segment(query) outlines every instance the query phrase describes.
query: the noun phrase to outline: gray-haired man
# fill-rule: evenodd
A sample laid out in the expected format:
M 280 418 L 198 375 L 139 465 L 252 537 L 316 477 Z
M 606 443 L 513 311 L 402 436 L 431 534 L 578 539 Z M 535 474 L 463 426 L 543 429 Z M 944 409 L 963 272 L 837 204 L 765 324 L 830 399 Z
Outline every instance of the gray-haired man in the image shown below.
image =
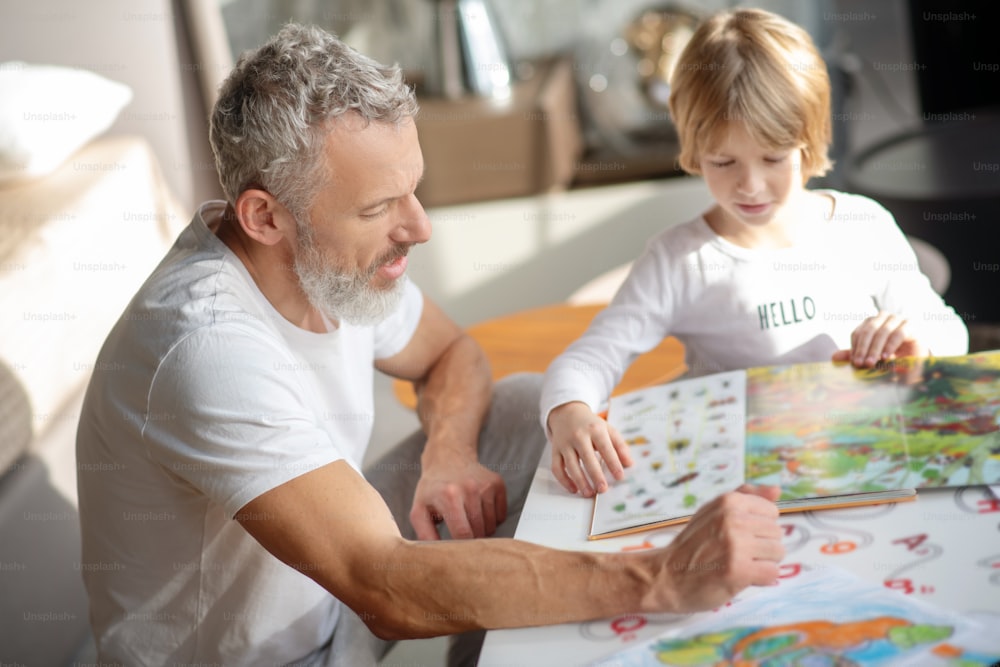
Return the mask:
M 702 609 L 721 603 L 746 585 L 773 582 L 781 549 L 774 504 L 754 494 L 730 494 L 701 513 L 671 548 L 644 554 L 587 554 L 555 551 L 507 539 L 437 540 L 436 524 L 443 522 L 454 539 L 509 535 L 545 440 L 537 421 L 538 378 L 525 375 L 494 387 L 481 349 L 405 278 L 407 251 L 430 238 L 430 224 L 414 193 L 424 169 L 413 116 L 417 105 L 397 71 L 380 67 L 318 29 L 289 25 L 263 47 L 243 56 L 223 86 L 212 119 L 212 144 L 227 201 L 206 203 L 129 306 L 104 346 L 94 373 L 77 433 L 84 571 L 100 661 L 132 664 L 363 664 L 377 660 L 387 645 L 379 641 L 588 619 L 628 612 Z M 359 467 L 371 433 L 373 368 L 417 382 L 422 429 L 363 475 Z M 478 637 L 473 633 L 456 661 L 474 661 Z

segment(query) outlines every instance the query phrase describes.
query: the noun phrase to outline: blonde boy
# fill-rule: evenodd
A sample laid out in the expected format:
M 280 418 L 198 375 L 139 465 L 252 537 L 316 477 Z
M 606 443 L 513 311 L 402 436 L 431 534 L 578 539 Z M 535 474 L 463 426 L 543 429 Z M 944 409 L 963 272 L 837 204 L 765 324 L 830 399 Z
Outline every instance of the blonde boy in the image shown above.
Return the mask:
M 829 171 L 828 149 L 831 142 L 830 89 L 826 67 L 806 31 L 782 18 L 761 10 L 741 9 L 718 13 L 700 26 L 678 61 L 671 83 L 670 109 L 679 134 L 681 167 L 703 177 L 716 203 L 696 219 L 670 227 L 651 239 L 609 306 L 597 316 L 585 334 L 552 363 L 546 374 L 540 405 L 543 424 L 552 445 L 552 471 L 567 490 L 589 496 L 608 488 L 602 464 L 618 479 L 631 461 L 624 439 L 595 414 L 632 360 L 670 334 L 683 341 L 692 375 L 763 365 L 836 359 L 864 366 L 897 356 L 966 353 L 969 335 L 963 322 L 932 289 L 903 233 L 885 209 L 870 199 L 831 190 L 806 190 L 806 181 Z

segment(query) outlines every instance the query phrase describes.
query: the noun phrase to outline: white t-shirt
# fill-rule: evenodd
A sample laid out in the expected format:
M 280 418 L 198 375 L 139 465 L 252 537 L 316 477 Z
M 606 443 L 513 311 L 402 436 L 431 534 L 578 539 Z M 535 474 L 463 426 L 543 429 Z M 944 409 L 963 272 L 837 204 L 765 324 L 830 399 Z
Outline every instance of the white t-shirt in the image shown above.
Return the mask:
M 917 336 L 936 356 L 967 353 L 968 333 L 963 321 L 935 292 L 919 269 L 915 254 L 889 212 L 870 198 L 822 189 L 835 200 L 832 217 L 814 222 L 795 246 L 781 249 L 750 249 L 738 246 L 717 235 L 703 217 L 669 228 L 652 238 L 608 307 L 597 315 L 586 332 L 549 366 L 545 376 L 540 407 L 544 425 L 552 408 L 570 401 L 583 401 L 596 411 L 601 408 L 631 362 L 672 334 L 683 343 L 690 376 L 758 366 L 828 360 L 836 350 L 850 348 L 850 334 L 863 320 L 883 309 L 906 317 Z
M 224 201 L 205 204 L 127 308 L 102 348 L 85 400 L 77 434 L 78 482 L 83 544 L 82 565 L 101 662 L 118 661 L 127 665 L 188 663 L 277 665 L 301 659 L 328 644 L 338 620 L 340 603 L 310 578 L 272 557 L 233 518 L 252 499 L 297 476 L 342 458 L 358 470 L 373 426 L 373 361 L 401 352 L 417 327 L 423 304 L 421 292 L 409 282 L 398 310 L 376 327 L 339 326 L 322 335 L 289 324 L 266 300 L 241 262 L 208 228 L 224 210 Z

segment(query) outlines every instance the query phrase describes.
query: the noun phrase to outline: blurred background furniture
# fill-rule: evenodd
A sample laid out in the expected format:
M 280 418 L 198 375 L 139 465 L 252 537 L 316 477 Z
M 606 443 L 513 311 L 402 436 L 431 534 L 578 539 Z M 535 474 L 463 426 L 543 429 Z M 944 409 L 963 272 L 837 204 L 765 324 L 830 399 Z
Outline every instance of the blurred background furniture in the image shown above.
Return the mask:
M 1000 17 L 1000 5 L 976 0 L 950 4 L 946 9 L 931 0 L 907 0 L 905 13 L 913 52 L 912 61 L 874 63 L 876 71 L 901 70 L 911 75 L 917 96 L 917 121 L 852 154 L 845 173 L 848 188 L 871 196 L 891 211 L 905 232 L 937 248 L 950 264 L 951 281 L 943 296 L 969 326 L 981 333 L 1000 326 L 1000 302 L 994 296 L 1000 289 L 1000 137 L 1000 42 L 994 33 Z
M 878 144 L 855 157 L 848 171 L 849 189 L 871 196 L 892 212 L 903 231 L 937 250 L 950 267 L 950 284 L 943 292 L 944 298 L 968 325 L 1000 324 L 1000 301 L 993 296 L 1000 293 L 1000 148 L 1000 110 L 996 113 L 955 111 L 956 119 L 931 125 L 924 129 L 903 133 Z

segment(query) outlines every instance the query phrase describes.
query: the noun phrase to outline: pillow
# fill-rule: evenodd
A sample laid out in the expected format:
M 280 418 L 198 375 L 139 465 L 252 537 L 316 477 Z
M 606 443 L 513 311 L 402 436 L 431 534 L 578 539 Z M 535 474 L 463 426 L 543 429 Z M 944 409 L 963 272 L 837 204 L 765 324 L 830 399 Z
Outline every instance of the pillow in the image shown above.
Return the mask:
M 17 61 L 0 63 L 0 184 L 42 176 L 53 171 L 78 149 L 110 127 L 123 107 L 132 100 L 132 90 L 128 86 L 83 69 L 29 64 Z

